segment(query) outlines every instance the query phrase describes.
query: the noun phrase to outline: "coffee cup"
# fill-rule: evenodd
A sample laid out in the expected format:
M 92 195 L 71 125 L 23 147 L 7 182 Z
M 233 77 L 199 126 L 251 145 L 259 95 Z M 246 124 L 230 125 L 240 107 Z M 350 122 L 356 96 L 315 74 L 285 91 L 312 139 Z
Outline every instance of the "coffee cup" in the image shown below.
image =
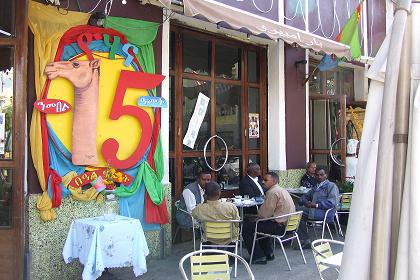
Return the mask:
M 227 200 L 227 198 L 221 198 L 221 202 L 226 202 Z

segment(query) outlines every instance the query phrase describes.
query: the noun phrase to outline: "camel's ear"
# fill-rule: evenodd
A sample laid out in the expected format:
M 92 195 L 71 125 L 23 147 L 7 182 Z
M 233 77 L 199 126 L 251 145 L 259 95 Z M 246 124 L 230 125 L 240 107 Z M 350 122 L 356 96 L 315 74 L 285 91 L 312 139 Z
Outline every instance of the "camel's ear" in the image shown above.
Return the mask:
M 94 68 L 99 68 L 100 64 L 100 60 L 98 59 L 93 59 L 95 60 L 91 60 L 89 64 L 91 68 L 96 69 Z

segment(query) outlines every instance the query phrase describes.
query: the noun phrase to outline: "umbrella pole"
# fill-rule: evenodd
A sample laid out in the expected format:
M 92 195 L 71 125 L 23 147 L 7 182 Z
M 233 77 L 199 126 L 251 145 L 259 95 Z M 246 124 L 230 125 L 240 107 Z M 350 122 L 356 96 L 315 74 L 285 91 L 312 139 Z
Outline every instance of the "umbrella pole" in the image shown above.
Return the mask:
M 404 186 L 408 142 L 410 97 L 411 74 L 410 70 L 411 62 L 411 38 L 412 34 L 411 25 L 411 15 L 408 15 L 403 43 L 398 81 L 397 95 L 395 123 L 395 131 L 393 139 L 395 148 L 394 153 L 394 170 L 392 195 L 391 238 L 391 253 L 390 274 L 391 278 L 394 278 L 398 244 L 400 218 L 402 203 L 402 197 Z
M 398 77 L 404 32 L 407 18 L 407 14 L 411 4 L 410 0 L 401 0 L 400 4 L 395 13 L 387 60 L 387 67 L 385 79 L 383 102 L 382 102 L 377 164 L 373 218 L 371 257 L 371 267 L 369 280 L 379 280 L 390 279 L 390 252 L 392 201 L 392 180 L 394 156 L 392 151 L 394 147 L 393 142 L 393 138 L 395 123 L 395 116 L 396 94 L 398 82 Z

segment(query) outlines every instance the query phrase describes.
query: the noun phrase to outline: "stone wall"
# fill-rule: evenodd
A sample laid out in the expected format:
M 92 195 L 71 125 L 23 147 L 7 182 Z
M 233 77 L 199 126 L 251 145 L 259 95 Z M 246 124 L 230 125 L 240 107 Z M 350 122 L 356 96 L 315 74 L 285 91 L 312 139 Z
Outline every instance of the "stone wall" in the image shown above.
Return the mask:
M 83 270 L 83 266 L 76 260 L 66 265 L 62 257 L 62 251 L 71 223 L 74 219 L 104 215 L 104 203 L 96 203 L 95 201 L 85 202 L 76 201 L 70 198 L 63 199 L 61 207 L 57 211 L 57 219 L 49 222 L 44 222 L 40 219 L 38 210 L 36 208 L 36 201 L 39 195 L 29 195 L 27 202 L 28 218 L 27 237 L 28 245 L 30 278 L 32 280 L 55 280 L 63 277 L 66 279 L 79 279 Z M 171 223 L 163 226 L 161 231 L 146 231 L 145 234 L 150 252 L 149 258 L 162 257 L 162 251 L 166 255 L 170 253 L 171 245 Z M 171 214 L 171 185 L 165 185 L 168 210 Z M 118 202 L 116 201 L 114 207 L 117 212 L 118 207 Z

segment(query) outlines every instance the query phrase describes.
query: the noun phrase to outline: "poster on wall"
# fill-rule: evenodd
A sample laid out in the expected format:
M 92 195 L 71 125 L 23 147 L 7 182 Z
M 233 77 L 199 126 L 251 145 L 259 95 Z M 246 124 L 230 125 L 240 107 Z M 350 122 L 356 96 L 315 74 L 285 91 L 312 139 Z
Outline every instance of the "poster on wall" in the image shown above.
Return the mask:
M 259 138 L 259 114 L 257 113 L 249 113 L 249 138 Z

